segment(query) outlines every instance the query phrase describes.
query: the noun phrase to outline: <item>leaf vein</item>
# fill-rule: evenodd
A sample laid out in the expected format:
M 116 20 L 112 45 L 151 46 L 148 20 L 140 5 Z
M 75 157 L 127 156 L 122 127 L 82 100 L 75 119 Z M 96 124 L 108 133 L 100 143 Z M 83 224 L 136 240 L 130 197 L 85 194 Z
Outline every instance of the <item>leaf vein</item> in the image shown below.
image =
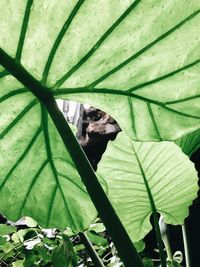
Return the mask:
M 16 118 L 7 126 L 5 130 L 4 129 L 0 135 L 0 139 L 1 139 L 16 125 L 24 115 L 27 115 L 25 114 L 33 108 L 31 107 L 33 107 L 37 104 L 38 100 L 36 99 L 35 99 L 30 103 L 28 104 Z
M 16 56 L 15 58 L 16 62 L 20 62 L 23 46 L 24 45 L 25 37 L 28 26 L 29 19 L 31 11 L 32 3 L 33 5 L 33 0 L 28 0 L 26 7 L 26 8 L 23 21 L 20 35 L 17 49 Z
M 157 38 L 152 42 L 127 59 L 114 68 L 108 72 L 106 73 L 95 81 L 90 84 L 89 87 L 93 87 L 95 86 L 122 68 L 135 59 L 152 47 L 159 42 L 165 38 L 170 34 L 175 31 L 187 22 L 193 18 L 200 13 L 200 9 L 199 9 L 191 15 L 186 18 L 182 21 L 166 32 L 162 35 Z
M 81 6 L 85 0 L 79 0 L 75 6 L 71 13 L 67 19 L 58 35 L 52 48 L 50 53 L 46 64 L 44 69 L 43 74 L 42 83 L 45 84 L 47 80 L 49 71 L 55 55 L 58 48 L 65 34 L 74 18 L 78 11 Z
M 41 132 L 41 127 L 39 127 L 33 137 L 20 157 L 13 166 L 7 174 L 4 179 L 0 186 L 0 192 L 4 186 L 9 178 L 10 176 L 13 172 L 19 165 L 26 156 L 35 142 Z
M 137 5 L 141 0 L 136 0 L 135 2 L 131 4 L 127 10 L 118 18 L 115 22 L 101 37 L 96 43 L 81 60 L 75 65 L 59 80 L 56 83 L 53 87 L 56 88 L 60 87 L 69 77 L 85 63 L 94 53 L 102 44 L 105 40 L 126 17 Z

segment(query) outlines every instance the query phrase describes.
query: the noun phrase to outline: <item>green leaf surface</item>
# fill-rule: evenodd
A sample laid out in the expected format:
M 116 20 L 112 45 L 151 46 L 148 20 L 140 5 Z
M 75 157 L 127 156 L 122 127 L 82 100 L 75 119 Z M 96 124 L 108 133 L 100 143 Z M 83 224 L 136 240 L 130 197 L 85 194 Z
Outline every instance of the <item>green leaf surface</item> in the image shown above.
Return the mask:
M 74 248 L 68 247 L 64 244 L 61 244 L 59 245 L 53 249 L 52 254 L 52 258 L 51 256 L 52 261 L 52 265 L 55 267 L 59 266 L 60 267 L 67 267 L 76 266 L 76 265 L 72 257 L 74 257 L 73 252 L 74 254 L 74 252 L 70 250 Z
M 0 131 L 0 162 L 1 166 L 0 187 L 0 210 L 13 221 L 17 220 L 24 215 L 34 218 L 38 223 L 44 227 L 53 227 L 62 228 L 69 227 L 76 232 L 82 231 L 87 228 L 92 221 L 96 217 L 96 212 L 78 174 L 70 156 L 67 152 L 57 131 L 46 111 L 30 93 L 24 88 L 18 90 L 18 93 L 13 89 L 16 82 L 11 76 L 6 87 L 0 86 L 0 112 L 1 116 Z M 9 89 L 7 85 L 10 84 Z
M 188 214 L 188 207 L 197 196 L 198 187 L 197 183 L 198 179 L 193 163 L 189 159 L 180 149 L 178 146 L 171 142 L 150 142 L 146 143 L 131 141 L 124 133 L 120 133 L 115 141 L 110 142 L 101 162 L 98 167 L 98 171 L 101 176 L 107 176 L 108 190 L 108 194 L 118 214 L 125 226 L 133 241 L 137 241 L 143 238 L 152 228 L 149 219 L 152 212 L 159 212 L 163 217 L 165 222 L 171 224 L 182 224 L 184 219 Z
M 87 235 L 91 243 L 95 245 L 100 247 L 101 246 L 105 247 L 108 246 L 108 240 L 105 238 L 101 236 L 97 233 L 94 231 L 87 231 Z
M 197 130 L 188 134 L 187 134 L 180 138 L 175 141 L 176 144 L 181 147 L 182 151 L 189 156 L 191 156 L 200 146 L 200 129 L 197 129 Z
M 18 260 L 12 263 L 12 267 L 24 267 L 24 260 Z
M 139 252 L 139 253 L 143 251 L 145 248 L 145 242 L 142 240 L 141 240 L 137 242 L 134 242 L 134 246 L 136 247 L 137 252 Z
M 0 224 L 0 236 L 11 234 L 15 232 L 16 232 L 17 228 L 16 230 L 16 227 L 9 225 Z
M 167 263 L 167 266 L 170 267 L 183 267 L 181 264 L 175 261 L 170 262 L 169 260 Z
M 1 0 L 0 25 L 1 32 L 0 47 L 24 66 L 26 70 L 43 84 L 52 90 L 56 98 L 69 98 L 89 103 L 104 110 L 118 120 L 120 126 L 132 139 L 147 140 L 173 140 L 200 127 L 199 91 L 200 79 L 199 75 L 200 67 L 200 36 L 199 32 L 200 24 L 200 1 L 176 0 L 147 1 L 135 0 L 120 1 L 104 0 L 84 0 L 62 1 L 31 0 L 23 1 L 19 0 L 11 1 Z M 13 85 L 11 95 L 21 94 L 24 89 L 18 90 L 24 86 L 13 84 L 10 80 L 12 79 L 5 68 L 0 68 L 0 75 L 1 79 L 0 85 L 4 84 L 4 92 Z M 119 110 L 121 114 L 118 118 Z

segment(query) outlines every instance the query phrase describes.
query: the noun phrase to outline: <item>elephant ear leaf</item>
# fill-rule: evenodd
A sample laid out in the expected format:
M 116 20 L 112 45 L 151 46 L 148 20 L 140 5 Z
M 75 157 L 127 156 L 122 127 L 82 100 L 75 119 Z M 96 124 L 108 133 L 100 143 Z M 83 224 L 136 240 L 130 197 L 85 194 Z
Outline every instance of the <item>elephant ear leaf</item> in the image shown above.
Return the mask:
M 134 0 L 121 1 L 103 0 L 99 1 L 90 0 L 56 1 L 35 1 L 31 0 L 23 1 L 18 0 L 14 1 L 1 0 L 0 21 L 1 34 L 0 45 L 3 50 L 13 58 L 13 64 L 21 63 L 25 69 L 45 87 L 50 88 L 56 98 L 72 99 L 91 104 L 102 109 L 114 117 L 119 123 L 121 128 L 133 139 L 142 141 L 165 140 L 175 140 L 183 135 L 200 127 L 199 90 L 200 79 L 199 75 L 200 67 L 200 36 L 199 32 L 200 24 L 200 1 L 180 0 L 158 1 L 152 0 L 148 1 Z M 5 90 L 9 86 L 10 74 L 4 84 Z M 8 74 L 7 70 L 1 70 L 0 77 Z M 16 69 L 14 74 L 17 78 L 21 77 Z M 16 91 L 20 88 L 13 85 L 12 89 Z M 13 70 L 11 65 L 9 70 Z
M 102 177 L 107 177 L 108 189 L 108 195 L 111 201 L 128 232 L 134 241 L 140 240 L 150 231 L 151 227 L 149 219 L 152 212 L 159 212 L 163 217 L 165 222 L 171 224 L 182 224 L 184 219 L 188 214 L 188 207 L 197 196 L 198 187 L 197 183 L 198 179 L 196 171 L 193 164 L 185 154 L 181 150 L 178 146 L 171 142 L 147 142 L 149 143 L 131 141 L 124 133 L 120 133 L 115 141 L 110 142 L 101 162 L 98 167 L 98 172 Z

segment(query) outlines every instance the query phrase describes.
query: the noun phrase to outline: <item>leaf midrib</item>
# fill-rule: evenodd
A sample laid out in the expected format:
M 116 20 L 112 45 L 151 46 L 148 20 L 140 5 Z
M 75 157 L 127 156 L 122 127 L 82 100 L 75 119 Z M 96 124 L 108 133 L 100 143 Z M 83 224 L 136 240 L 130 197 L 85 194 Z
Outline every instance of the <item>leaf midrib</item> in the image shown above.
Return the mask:
M 146 190 L 149 200 L 149 201 L 151 208 L 152 212 L 155 213 L 157 212 L 157 209 L 152 195 L 151 190 L 149 186 L 147 178 L 141 162 L 138 155 L 136 150 L 132 142 L 130 141 L 131 146 L 133 150 L 135 158 L 138 164 L 139 168 L 141 172 L 142 177 L 145 185 Z
M 66 210 L 68 219 L 70 219 L 71 223 L 71 226 L 72 224 L 75 230 L 77 228 L 76 225 L 76 224 L 72 216 L 64 195 L 62 188 L 62 187 L 59 180 L 57 171 L 53 160 L 51 147 L 50 142 L 48 126 L 48 114 L 45 108 L 41 105 L 41 120 L 43 131 L 45 144 L 47 156 L 51 169 L 53 173 L 54 178 L 56 183 L 55 191 L 54 191 L 56 194 L 57 189 L 56 188 L 60 189 L 59 190 L 64 203 L 65 209 Z M 49 214 L 47 222 L 47 226 L 49 223 L 49 222 L 51 215 L 52 207 L 49 210 Z M 52 200 L 52 205 L 53 205 L 54 200 L 53 202 Z M 53 193 L 54 197 L 55 197 L 55 193 L 54 195 Z

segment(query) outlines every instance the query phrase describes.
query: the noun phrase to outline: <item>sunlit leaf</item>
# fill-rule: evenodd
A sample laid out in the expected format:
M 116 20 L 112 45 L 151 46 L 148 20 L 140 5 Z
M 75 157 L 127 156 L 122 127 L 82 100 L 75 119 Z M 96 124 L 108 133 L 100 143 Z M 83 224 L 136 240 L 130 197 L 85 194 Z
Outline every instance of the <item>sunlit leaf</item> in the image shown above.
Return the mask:
M 93 231 L 87 231 L 87 235 L 89 239 L 92 243 L 93 244 L 100 247 L 101 246 L 106 247 L 108 244 L 108 240 L 104 237 L 100 236 L 97 232 Z
M 200 2 L 183 0 L 156 1 L 152 0 L 148 1 L 132 0 L 122 1 L 100 0 L 102 1 L 92 0 L 55 1 L 35 0 L 9 2 L 2 0 L 0 15 L 2 19 L 0 23 L 1 34 L 0 45 L 5 51 L 19 62 L 35 77 L 53 90 L 57 98 L 71 98 L 84 102 L 88 102 L 106 111 L 116 119 L 129 136 L 135 139 L 146 140 L 175 139 L 184 134 L 200 127 L 199 90 L 200 51 L 199 47 L 200 39 L 199 31 L 200 23 Z M 10 77 L 3 67 L 0 76 L 4 76 L 6 91 L 9 83 Z M 20 85 L 12 85 L 12 92 L 19 92 Z
M 24 267 L 24 260 L 18 260 L 12 263 L 12 267 Z
M 16 232 L 16 227 L 9 225 L 0 224 L 0 236 L 10 234 Z
M 198 186 L 197 184 L 198 178 L 193 164 L 186 155 L 184 155 L 178 146 L 171 142 L 166 142 L 156 143 L 152 142 L 144 143 L 131 141 L 124 133 L 120 133 L 115 141 L 109 143 L 108 147 L 98 168 L 98 172 L 103 176 L 107 176 L 108 190 L 108 194 L 118 214 L 131 237 L 136 241 L 143 238 L 152 228 L 149 220 L 150 216 L 154 210 L 162 214 L 165 222 L 171 224 L 182 224 L 184 219 L 188 214 L 188 207 L 197 196 Z
M 52 252 L 52 256 L 51 257 L 53 266 L 55 267 L 59 266 L 60 267 L 73 267 L 77 266 L 76 259 L 76 257 L 74 253 L 73 246 L 68 238 L 68 241 L 65 240 L 65 242 L 55 247 L 54 248 Z

